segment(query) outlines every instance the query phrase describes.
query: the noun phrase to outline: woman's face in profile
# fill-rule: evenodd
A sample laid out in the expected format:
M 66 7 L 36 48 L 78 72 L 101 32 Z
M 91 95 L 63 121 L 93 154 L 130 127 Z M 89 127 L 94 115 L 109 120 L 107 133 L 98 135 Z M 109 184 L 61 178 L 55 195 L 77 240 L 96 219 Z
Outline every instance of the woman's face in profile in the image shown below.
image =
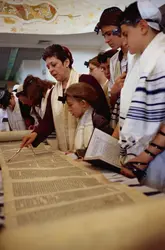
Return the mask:
M 103 74 L 104 76 L 104 74 L 101 68 L 94 65 L 95 64 L 90 63 L 89 66 L 89 74 L 93 76 L 94 78 L 95 76 L 95 78 L 99 83 L 99 81 L 102 76 Z

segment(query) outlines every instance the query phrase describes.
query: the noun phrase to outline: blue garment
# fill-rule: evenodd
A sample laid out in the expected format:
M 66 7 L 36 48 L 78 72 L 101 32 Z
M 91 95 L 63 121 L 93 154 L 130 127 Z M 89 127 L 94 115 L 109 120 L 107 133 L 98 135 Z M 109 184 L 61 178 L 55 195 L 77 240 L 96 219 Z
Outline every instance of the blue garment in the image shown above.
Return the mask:
M 161 154 L 157 155 L 155 159 L 150 163 L 148 168 L 146 172 L 147 174 L 145 178 L 141 181 L 141 184 L 146 185 L 150 187 L 155 188 L 163 192 L 165 192 L 165 149 Z

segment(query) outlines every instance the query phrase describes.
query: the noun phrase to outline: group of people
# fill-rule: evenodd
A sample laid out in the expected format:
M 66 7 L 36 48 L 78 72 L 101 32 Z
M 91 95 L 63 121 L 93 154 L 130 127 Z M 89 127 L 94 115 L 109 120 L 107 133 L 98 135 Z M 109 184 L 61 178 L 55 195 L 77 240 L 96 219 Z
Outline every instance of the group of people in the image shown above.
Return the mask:
M 35 147 L 49 136 L 55 130 L 59 149 L 66 152 L 75 152 L 79 150 L 86 150 L 94 128 L 97 128 L 119 140 L 121 148 L 120 160 L 121 164 L 121 173 L 131 178 L 137 177 L 140 183 L 165 191 L 165 36 L 161 23 L 162 15 L 159 9 L 149 0 L 133 2 L 123 12 L 117 7 L 111 7 L 104 10 L 98 23 L 95 28 L 96 33 L 101 32 L 105 41 L 112 49 L 99 54 L 84 64 L 89 68 L 90 75 L 80 74 L 73 69 L 73 60 L 72 55 L 68 48 L 60 45 L 54 44 L 45 49 L 42 57 L 50 73 L 57 81 L 55 84 L 38 78 L 33 76 L 29 76 L 25 79 L 22 90 L 15 95 L 11 93 L 0 92 L 0 105 L 5 108 L 11 108 L 12 104 L 12 98 L 15 98 L 15 107 L 20 102 L 30 107 L 29 115 L 33 118 L 33 131 L 28 135 L 24 137 L 21 146 L 22 148 L 31 144 Z

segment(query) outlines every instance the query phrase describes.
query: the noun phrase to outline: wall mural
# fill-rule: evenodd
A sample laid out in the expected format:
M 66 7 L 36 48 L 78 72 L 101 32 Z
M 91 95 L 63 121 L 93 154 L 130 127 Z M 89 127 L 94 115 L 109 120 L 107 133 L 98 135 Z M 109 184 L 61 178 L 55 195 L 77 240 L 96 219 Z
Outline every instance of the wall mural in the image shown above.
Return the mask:
M 93 31 L 95 26 L 99 19 L 100 15 L 104 9 L 113 6 L 117 6 L 123 9 L 134 0 L 95 0 L 82 0 L 84 1 L 76 0 L 12 0 L 4 0 L 0 2 L 0 32 L 20 33 L 41 34 L 71 34 L 91 32 Z M 159 6 L 163 4 L 164 0 L 152 0 L 160 3 Z
M 47 2 L 36 5 L 22 4 L 15 4 L 0 1 L 0 16 L 1 16 L 19 19 L 21 21 L 27 21 L 27 22 L 40 20 L 47 21 L 52 21 L 55 19 L 57 11 L 56 10 L 55 6 L 52 5 Z

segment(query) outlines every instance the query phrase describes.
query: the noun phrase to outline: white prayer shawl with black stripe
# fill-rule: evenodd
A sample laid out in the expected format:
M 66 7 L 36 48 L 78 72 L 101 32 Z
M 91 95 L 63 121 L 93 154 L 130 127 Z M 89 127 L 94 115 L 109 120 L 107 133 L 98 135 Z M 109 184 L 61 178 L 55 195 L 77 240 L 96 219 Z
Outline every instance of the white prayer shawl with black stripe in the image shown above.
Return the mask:
M 155 37 L 145 50 L 141 56 L 136 55 L 134 58 L 131 69 L 127 75 L 124 86 L 121 93 L 120 120 L 120 125 L 121 129 L 120 133 L 121 155 L 125 157 L 124 160 L 125 162 L 131 158 L 139 154 L 147 147 L 149 143 L 157 133 L 160 127 L 161 123 L 165 121 L 165 35 L 161 32 Z

